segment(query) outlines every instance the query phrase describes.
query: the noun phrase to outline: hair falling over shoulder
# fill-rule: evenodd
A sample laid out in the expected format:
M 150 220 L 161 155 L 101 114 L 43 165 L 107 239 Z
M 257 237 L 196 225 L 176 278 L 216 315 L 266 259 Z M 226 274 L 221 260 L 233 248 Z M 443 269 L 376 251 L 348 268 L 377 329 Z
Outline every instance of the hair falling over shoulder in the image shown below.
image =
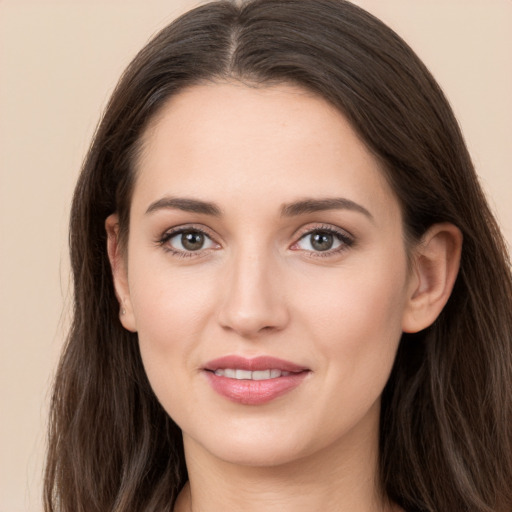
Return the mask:
M 86 158 L 73 198 L 69 237 L 74 285 L 74 319 L 56 375 L 52 400 L 45 484 L 45 512 L 170 512 L 187 476 L 180 430 L 159 404 L 144 373 L 136 335 L 122 329 L 106 247 L 105 219 L 115 211 L 119 214 L 122 241 L 128 236 L 130 203 L 134 180 L 134 166 L 144 129 L 170 96 L 193 84 L 230 79 L 252 84 L 289 83 L 300 85 L 326 99 L 343 113 L 381 163 L 401 205 L 408 237 L 418 239 L 435 222 L 452 222 L 464 235 L 460 272 L 448 304 L 433 326 L 417 334 L 403 334 L 394 367 L 383 396 L 380 429 L 380 472 L 382 492 L 409 512 L 510 512 L 512 508 L 512 277 L 506 245 L 484 197 L 455 117 L 438 85 L 412 50 L 390 29 L 359 7 L 342 0 L 257 0 L 244 2 L 212 2 L 191 11 L 166 27 L 138 54 L 123 75 L 109 103 Z

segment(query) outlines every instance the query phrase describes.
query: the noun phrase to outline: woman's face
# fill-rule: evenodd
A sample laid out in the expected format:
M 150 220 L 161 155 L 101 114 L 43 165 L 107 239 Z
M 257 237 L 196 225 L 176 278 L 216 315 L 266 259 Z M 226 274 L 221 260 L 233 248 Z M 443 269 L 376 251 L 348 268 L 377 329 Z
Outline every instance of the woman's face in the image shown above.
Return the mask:
M 150 382 L 162 406 L 183 430 L 186 448 L 224 460 L 243 464 L 274 465 L 333 450 L 376 445 L 381 394 L 391 369 L 401 334 L 411 288 L 399 205 L 377 162 L 341 114 L 323 100 L 293 86 L 254 88 L 236 84 L 213 84 L 193 87 L 173 97 L 145 133 L 130 217 L 126 283 L 119 286 L 126 310 L 122 324 L 138 333 L 143 361 Z

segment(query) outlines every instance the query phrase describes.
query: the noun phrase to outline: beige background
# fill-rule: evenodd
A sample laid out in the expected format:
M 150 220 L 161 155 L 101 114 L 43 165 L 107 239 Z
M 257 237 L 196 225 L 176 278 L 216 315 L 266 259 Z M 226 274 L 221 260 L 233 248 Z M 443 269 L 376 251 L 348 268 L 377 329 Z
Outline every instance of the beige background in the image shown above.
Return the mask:
M 68 315 L 69 291 L 66 230 L 70 197 L 82 159 L 102 109 L 120 73 L 138 49 L 161 27 L 187 8 L 196 5 L 197 1 L 61 0 L 0 0 L 0 376 L 0 512 L 41 511 L 40 497 L 42 465 L 49 386 L 64 335 Z M 455 108 L 477 167 L 508 240 L 512 241 L 511 161 L 512 105 L 512 0 L 361 0 L 357 2 L 386 21 L 410 43 L 434 73 Z

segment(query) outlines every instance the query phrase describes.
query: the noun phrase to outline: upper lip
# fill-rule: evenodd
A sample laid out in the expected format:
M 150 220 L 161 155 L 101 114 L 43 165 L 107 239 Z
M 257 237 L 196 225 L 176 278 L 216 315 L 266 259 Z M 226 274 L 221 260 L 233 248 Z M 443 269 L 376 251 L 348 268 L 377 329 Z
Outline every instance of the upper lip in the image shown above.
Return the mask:
M 236 355 L 228 355 L 210 361 L 205 365 L 204 369 L 213 372 L 219 369 L 238 369 L 252 371 L 259 371 L 271 369 L 277 369 L 283 371 L 296 373 L 308 370 L 308 368 L 285 360 L 269 356 L 260 356 L 252 358 L 248 358 Z

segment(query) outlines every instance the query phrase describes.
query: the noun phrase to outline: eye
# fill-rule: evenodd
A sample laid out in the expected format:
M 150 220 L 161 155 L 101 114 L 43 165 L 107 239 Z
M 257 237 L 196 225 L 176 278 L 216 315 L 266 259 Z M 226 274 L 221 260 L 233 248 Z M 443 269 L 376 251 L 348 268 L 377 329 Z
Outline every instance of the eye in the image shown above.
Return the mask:
M 327 253 L 329 254 L 338 252 L 352 245 L 353 243 L 353 239 L 345 233 L 331 228 L 317 228 L 309 231 L 302 236 L 291 248 L 295 250 L 300 250 L 318 253 Z
M 160 241 L 161 244 L 170 251 L 183 254 L 215 248 L 218 246 L 206 233 L 200 230 L 192 228 L 187 228 L 168 232 L 164 235 Z

